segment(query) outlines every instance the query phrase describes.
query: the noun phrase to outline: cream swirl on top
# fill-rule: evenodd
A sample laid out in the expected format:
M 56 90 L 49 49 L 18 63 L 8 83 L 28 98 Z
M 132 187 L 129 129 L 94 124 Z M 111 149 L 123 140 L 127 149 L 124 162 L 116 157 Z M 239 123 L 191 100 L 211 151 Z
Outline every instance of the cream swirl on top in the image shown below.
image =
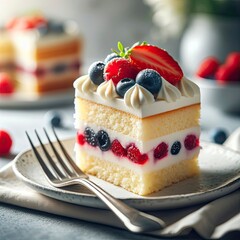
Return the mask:
M 164 100 L 168 102 L 174 102 L 181 97 L 181 92 L 174 86 L 168 82 L 166 80 L 162 79 L 162 87 L 159 92 L 157 96 L 157 99 L 162 100 Z
M 192 97 L 197 94 L 200 94 L 200 91 L 198 86 L 194 83 L 185 77 L 183 77 L 181 81 L 178 84 L 178 88 L 183 96 L 188 97 Z
M 80 93 L 88 95 L 86 94 L 88 94 L 92 92 L 95 92 L 97 88 L 97 87 L 91 80 L 88 75 L 86 75 L 79 77 L 74 83 L 74 88 L 78 90 Z
M 138 84 L 136 84 L 132 87 L 125 93 L 124 98 L 124 102 L 126 105 L 127 106 L 131 108 L 138 109 L 143 105 L 146 104 L 150 104 L 154 102 L 154 97 L 149 91 Z
M 189 80 L 185 77 L 183 77 L 176 87 L 164 79 L 162 79 L 162 86 L 158 94 L 155 99 L 153 95 L 148 90 L 136 83 L 134 86 L 127 90 L 124 96 L 124 103 L 127 107 L 137 109 L 141 107 L 142 105 L 151 104 L 154 102 L 163 101 L 170 103 L 176 101 L 182 97 L 192 98 L 193 97 L 200 94 L 199 88 L 196 84 Z M 116 88 L 112 81 L 105 81 L 98 86 L 94 84 L 91 80 L 88 75 L 86 75 L 79 78 L 75 81 L 74 86 L 79 92 L 85 95 L 92 93 L 95 93 L 105 100 L 109 100 L 110 101 L 117 98 L 120 98 L 116 91 Z
M 117 95 L 115 87 L 112 81 L 110 80 L 111 81 L 106 81 L 100 84 L 97 89 L 97 93 L 101 96 L 100 97 L 106 100 L 111 100 L 118 97 L 118 95 Z

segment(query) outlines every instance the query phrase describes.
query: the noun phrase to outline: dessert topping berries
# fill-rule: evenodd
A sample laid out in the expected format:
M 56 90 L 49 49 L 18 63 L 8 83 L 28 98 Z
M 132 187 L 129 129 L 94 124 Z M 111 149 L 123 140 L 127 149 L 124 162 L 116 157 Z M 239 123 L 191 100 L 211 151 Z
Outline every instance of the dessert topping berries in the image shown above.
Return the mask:
M 137 83 L 152 93 L 153 95 L 158 94 L 159 90 L 160 90 L 162 85 L 162 81 L 161 77 L 158 72 L 152 69 L 146 69 L 139 72 L 136 78 L 136 83 Z
M 137 74 L 139 71 L 136 67 L 136 66 L 131 63 L 128 59 L 120 58 L 115 58 L 106 64 L 104 71 L 104 77 L 106 81 L 112 80 L 115 86 L 116 86 L 119 81 L 125 78 L 128 78 L 135 79 Z
M 175 85 L 182 79 L 183 75 L 183 73 L 180 67 L 176 61 L 168 54 L 168 52 L 162 49 L 157 47 L 158 46 L 147 45 L 143 44 L 145 45 L 139 45 L 135 46 L 130 50 L 130 54 L 129 57 L 131 60 L 131 62 L 135 64 L 140 70 L 147 69 L 147 68 L 152 69 L 156 71 L 165 79 L 172 84 Z
M 118 83 L 116 87 L 116 91 L 117 93 L 120 97 L 124 97 L 124 96 L 128 89 L 129 89 L 137 83 L 132 79 L 128 78 L 125 78 L 120 81 Z
M 106 131 L 102 130 L 101 130 L 96 134 L 96 138 L 97 144 L 102 151 L 106 151 L 110 149 L 111 145 L 111 142 L 109 137 Z
M 96 134 L 95 134 L 94 130 L 89 127 L 86 127 L 84 131 L 84 136 L 88 144 L 90 144 L 90 145 L 95 147 L 96 146 L 97 146 Z
M 191 134 L 189 135 L 187 135 L 184 141 L 184 145 L 187 150 L 191 150 L 198 146 L 199 144 L 199 140 L 195 135 Z
M 181 148 L 181 142 L 177 141 L 175 141 L 171 147 L 171 153 L 172 155 L 176 155 L 180 152 Z
M 154 158 L 158 160 L 159 160 L 167 156 L 168 154 L 168 145 L 164 142 L 160 143 L 154 150 Z
M 114 139 L 111 145 L 111 149 L 114 155 L 119 156 L 117 157 L 122 157 L 126 156 L 127 153 L 126 150 L 116 138 L 115 141 Z
M 91 64 L 88 70 L 89 77 L 91 80 L 95 85 L 100 85 L 103 81 L 104 83 L 103 70 L 104 72 L 105 63 L 104 63 L 100 61 L 96 62 L 95 62 Z
M 84 145 L 85 141 L 85 138 L 83 134 L 79 132 L 77 134 L 77 140 L 78 144 L 83 145 Z
M 126 150 L 127 150 L 127 158 L 133 162 L 139 164 L 143 165 L 143 164 L 147 162 L 148 158 L 147 154 L 141 154 L 141 153 L 137 147 L 133 143 L 129 145 Z

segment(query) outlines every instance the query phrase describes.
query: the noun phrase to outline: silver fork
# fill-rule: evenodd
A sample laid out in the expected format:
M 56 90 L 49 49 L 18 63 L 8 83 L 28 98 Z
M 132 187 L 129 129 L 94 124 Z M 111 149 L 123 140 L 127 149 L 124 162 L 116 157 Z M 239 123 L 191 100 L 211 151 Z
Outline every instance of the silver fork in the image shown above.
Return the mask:
M 53 144 L 45 128 L 44 131 L 48 140 L 52 150 L 58 162 L 58 164 L 55 163 L 44 145 L 35 129 L 35 133 L 40 143 L 42 149 L 45 155 L 48 160 L 49 164 L 45 163 L 45 162 L 36 148 L 33 143 L 27 132 L 26 133 L 27 137 L 29 141 L 33 151 L 43 170 L 50 184 L 55 187 L 59 188 L 67 186 L 79 184 L 83 185 L 93 192 L 100 199 L 108 206 L 123 223 L 130 231 L 139 233 L 142 232 L 147 232 L 161 229 L 165 226 L 164 222 L 160 219 L 154 216 L 137 210 L 127 205 L 123 202 L 115 198 L 106 192 L 100 187 L 91 181 L 87 175 L 80 170 L 72 159 L 69 155 L 61 142 L 57 136 L 57 135 L 53 127 L 53 132 L 56 138 L 58 144 L 64 156 L 64 160 L 61 155 Z

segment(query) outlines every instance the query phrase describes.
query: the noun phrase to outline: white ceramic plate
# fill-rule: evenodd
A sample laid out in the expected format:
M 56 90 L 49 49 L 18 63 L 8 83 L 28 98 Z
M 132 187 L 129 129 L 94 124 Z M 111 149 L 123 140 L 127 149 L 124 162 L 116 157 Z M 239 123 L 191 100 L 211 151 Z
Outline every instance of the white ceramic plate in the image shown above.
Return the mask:
M 14 95 L 6 96 L 0 95 L 0 108 L 14 108 L 18 107 L 22 108 L 43 107 L 56 106 L 61 104 L 73 102 L 74 95 L 74 91 L 72 90 L 66 90 L 64 91 L 58 91 L 50 93 L 43 94 L 40 96 L 35 96 L 26 94 L 19 92 L 12 94 Z
M 139 196 L 94 177 L 90 177 L 94 182 L 98 184 L 104 189 L 115 197 L 121 199 L 131 206 L 145 210 L 152 210 L 181 207 L 192 205 L 209 201 L 232 192 L 240 187 L 240 154 L 218 145 L 201 142 L 202 147 L 199 158 L 199 162 L 201 171 L 199 176 L 191 178 L 168 187 L 163 190 L 145 197 Z M 82 186 L 77 186 L 73 188 L 63 189 L 54 188 L 48 183 L 40 166 L 30 149 L 18 155 L 15 160 L 14 171 L 19 178 L 30 187 L 43 194 L 53 198 L 72 203 L 87 206 L 99 208 L 106 208 L 106 206 L 94 195 Z M 75 139 L 64 140 L 63 143 L 69 152 L 73 152 L 74 140 Z M 49 148 L 48 143 L 45 147 Z

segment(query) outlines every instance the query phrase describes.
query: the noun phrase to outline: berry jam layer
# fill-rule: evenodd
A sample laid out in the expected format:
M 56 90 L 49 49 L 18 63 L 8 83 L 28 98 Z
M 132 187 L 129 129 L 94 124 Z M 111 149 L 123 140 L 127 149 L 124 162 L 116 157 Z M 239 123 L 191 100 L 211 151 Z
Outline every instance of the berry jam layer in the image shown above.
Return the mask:
M 77 156 L 81 152 L 85 152 L 94 157 L 102 159 L 111 162 L 115 162 L 124 167 L 140 172 L 150 172 L 157 169 L 161 169 L 177 163 L 184 160 L 189 160 L 198 155 L 200 147 L 199 146 L 199 140 L 200 128 L 198 127 L 190 128 L 152 140 L 144 142 L 136 140 L 121 134 L 94 126 L 86 126 L 82 125 L 78 130 L 76 148 Z

